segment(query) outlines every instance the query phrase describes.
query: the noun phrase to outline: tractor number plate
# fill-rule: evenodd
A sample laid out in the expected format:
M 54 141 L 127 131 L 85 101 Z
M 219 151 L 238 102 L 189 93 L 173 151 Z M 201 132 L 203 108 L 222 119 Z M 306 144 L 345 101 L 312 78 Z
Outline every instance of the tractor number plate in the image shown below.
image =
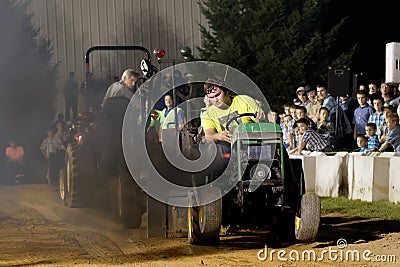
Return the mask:
M 284 190 L 283 186 L 278 186 L 276 187 L 272 187 L 271 189 L 274 194 L 283 192 Z

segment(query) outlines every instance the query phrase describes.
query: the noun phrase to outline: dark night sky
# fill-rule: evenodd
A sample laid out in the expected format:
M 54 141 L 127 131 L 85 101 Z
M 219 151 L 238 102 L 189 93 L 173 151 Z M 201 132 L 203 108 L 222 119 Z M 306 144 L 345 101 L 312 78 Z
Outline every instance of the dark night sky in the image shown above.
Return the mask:
M 398 22 L 400 21 L 400 13 L 395 1 L 383 0 L 360 1 L 342 0 L 332 0 L 331 4 L 332 8 L 330 10 L 331 15 L 336 16 L 342 14 L 348 14 L 349 20 L 343 34 L 338 41 L 345 46 L 352 47 L 352 44 L 358 43 L 351 68 L 352 73 L 363 73 L 366 78 L 366 82 L 379 82 L 384 79 L 385 73 L 385 44 L 391 42 L 400 42 L 400 30 Z

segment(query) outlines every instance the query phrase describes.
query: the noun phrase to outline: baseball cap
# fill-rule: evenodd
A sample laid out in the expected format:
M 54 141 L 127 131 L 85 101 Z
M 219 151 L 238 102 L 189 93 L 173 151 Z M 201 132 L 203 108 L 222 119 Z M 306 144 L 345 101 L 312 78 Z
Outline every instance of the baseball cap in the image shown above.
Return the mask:
M 317 92 L 315 91 L 317 91 L 316 87 L 308 86 L 305 87 L 307 93 L 313 91 Z
M 303 87 L 298 87 L 296 91 L 296 94 L 302 91 L 306 92 L 305 91 L 307 90 Z
M 392 111 L 392 112 L 396 112 L 396 108 L 394 106 L 387 103 L 385 103 L 382 108 L 383 111 L 385 108 L 386 108 Z

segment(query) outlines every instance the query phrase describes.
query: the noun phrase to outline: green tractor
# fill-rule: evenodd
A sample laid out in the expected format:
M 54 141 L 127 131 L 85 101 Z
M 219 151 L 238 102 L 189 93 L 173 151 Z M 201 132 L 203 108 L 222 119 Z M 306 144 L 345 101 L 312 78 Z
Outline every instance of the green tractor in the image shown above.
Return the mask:
M 194 189 L 189 192 L 188 197 L 189 204 L 188 213 L 188 239 L 191 245 L 210 245 L 218 243 L 221 227 L 232 227 L 238 229 L 259 229 L 270 224 L 276 242 L 283 243 L 290 242 L 296 239 L 305 242 L 310 242 L 316 239 L 320 221 L 320 200 L 317 195 L 305 192 L 305 185 L 301 159 L 290 159 L 283 145 L 281 128 L 276 123 L 258 123 L 240 124 L 232 130 L 230 160 L 234 164 L 223 174 L 236 181 L 236 185 L 227 192 L 221 192 L 221 188 L 213 187 L 207 191 L 207 196 L 217 200 L 207 204 L 202 204 L 207 197 Z M 226 128 L 229 130 L 233 122 L 244 116 L 256 116 L 251 113 L 240 114 L 228 121 Z

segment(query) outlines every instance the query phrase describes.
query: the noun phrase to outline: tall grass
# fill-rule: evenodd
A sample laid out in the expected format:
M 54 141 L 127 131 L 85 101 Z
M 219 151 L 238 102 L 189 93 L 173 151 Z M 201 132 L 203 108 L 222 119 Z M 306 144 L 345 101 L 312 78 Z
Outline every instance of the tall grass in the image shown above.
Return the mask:
M 335 198 L 321 197 L 321 204 L 322 214 L 325 214 L 335 212 L 345 214 L 352 215 L 369 218 L 379 218 L 389 220 L 400 220 L 400 205 L 398 204 L 391 203 L 387 201 L 381 201 L 367 202 L 359 200 L 351 200 L 343 197 Z

